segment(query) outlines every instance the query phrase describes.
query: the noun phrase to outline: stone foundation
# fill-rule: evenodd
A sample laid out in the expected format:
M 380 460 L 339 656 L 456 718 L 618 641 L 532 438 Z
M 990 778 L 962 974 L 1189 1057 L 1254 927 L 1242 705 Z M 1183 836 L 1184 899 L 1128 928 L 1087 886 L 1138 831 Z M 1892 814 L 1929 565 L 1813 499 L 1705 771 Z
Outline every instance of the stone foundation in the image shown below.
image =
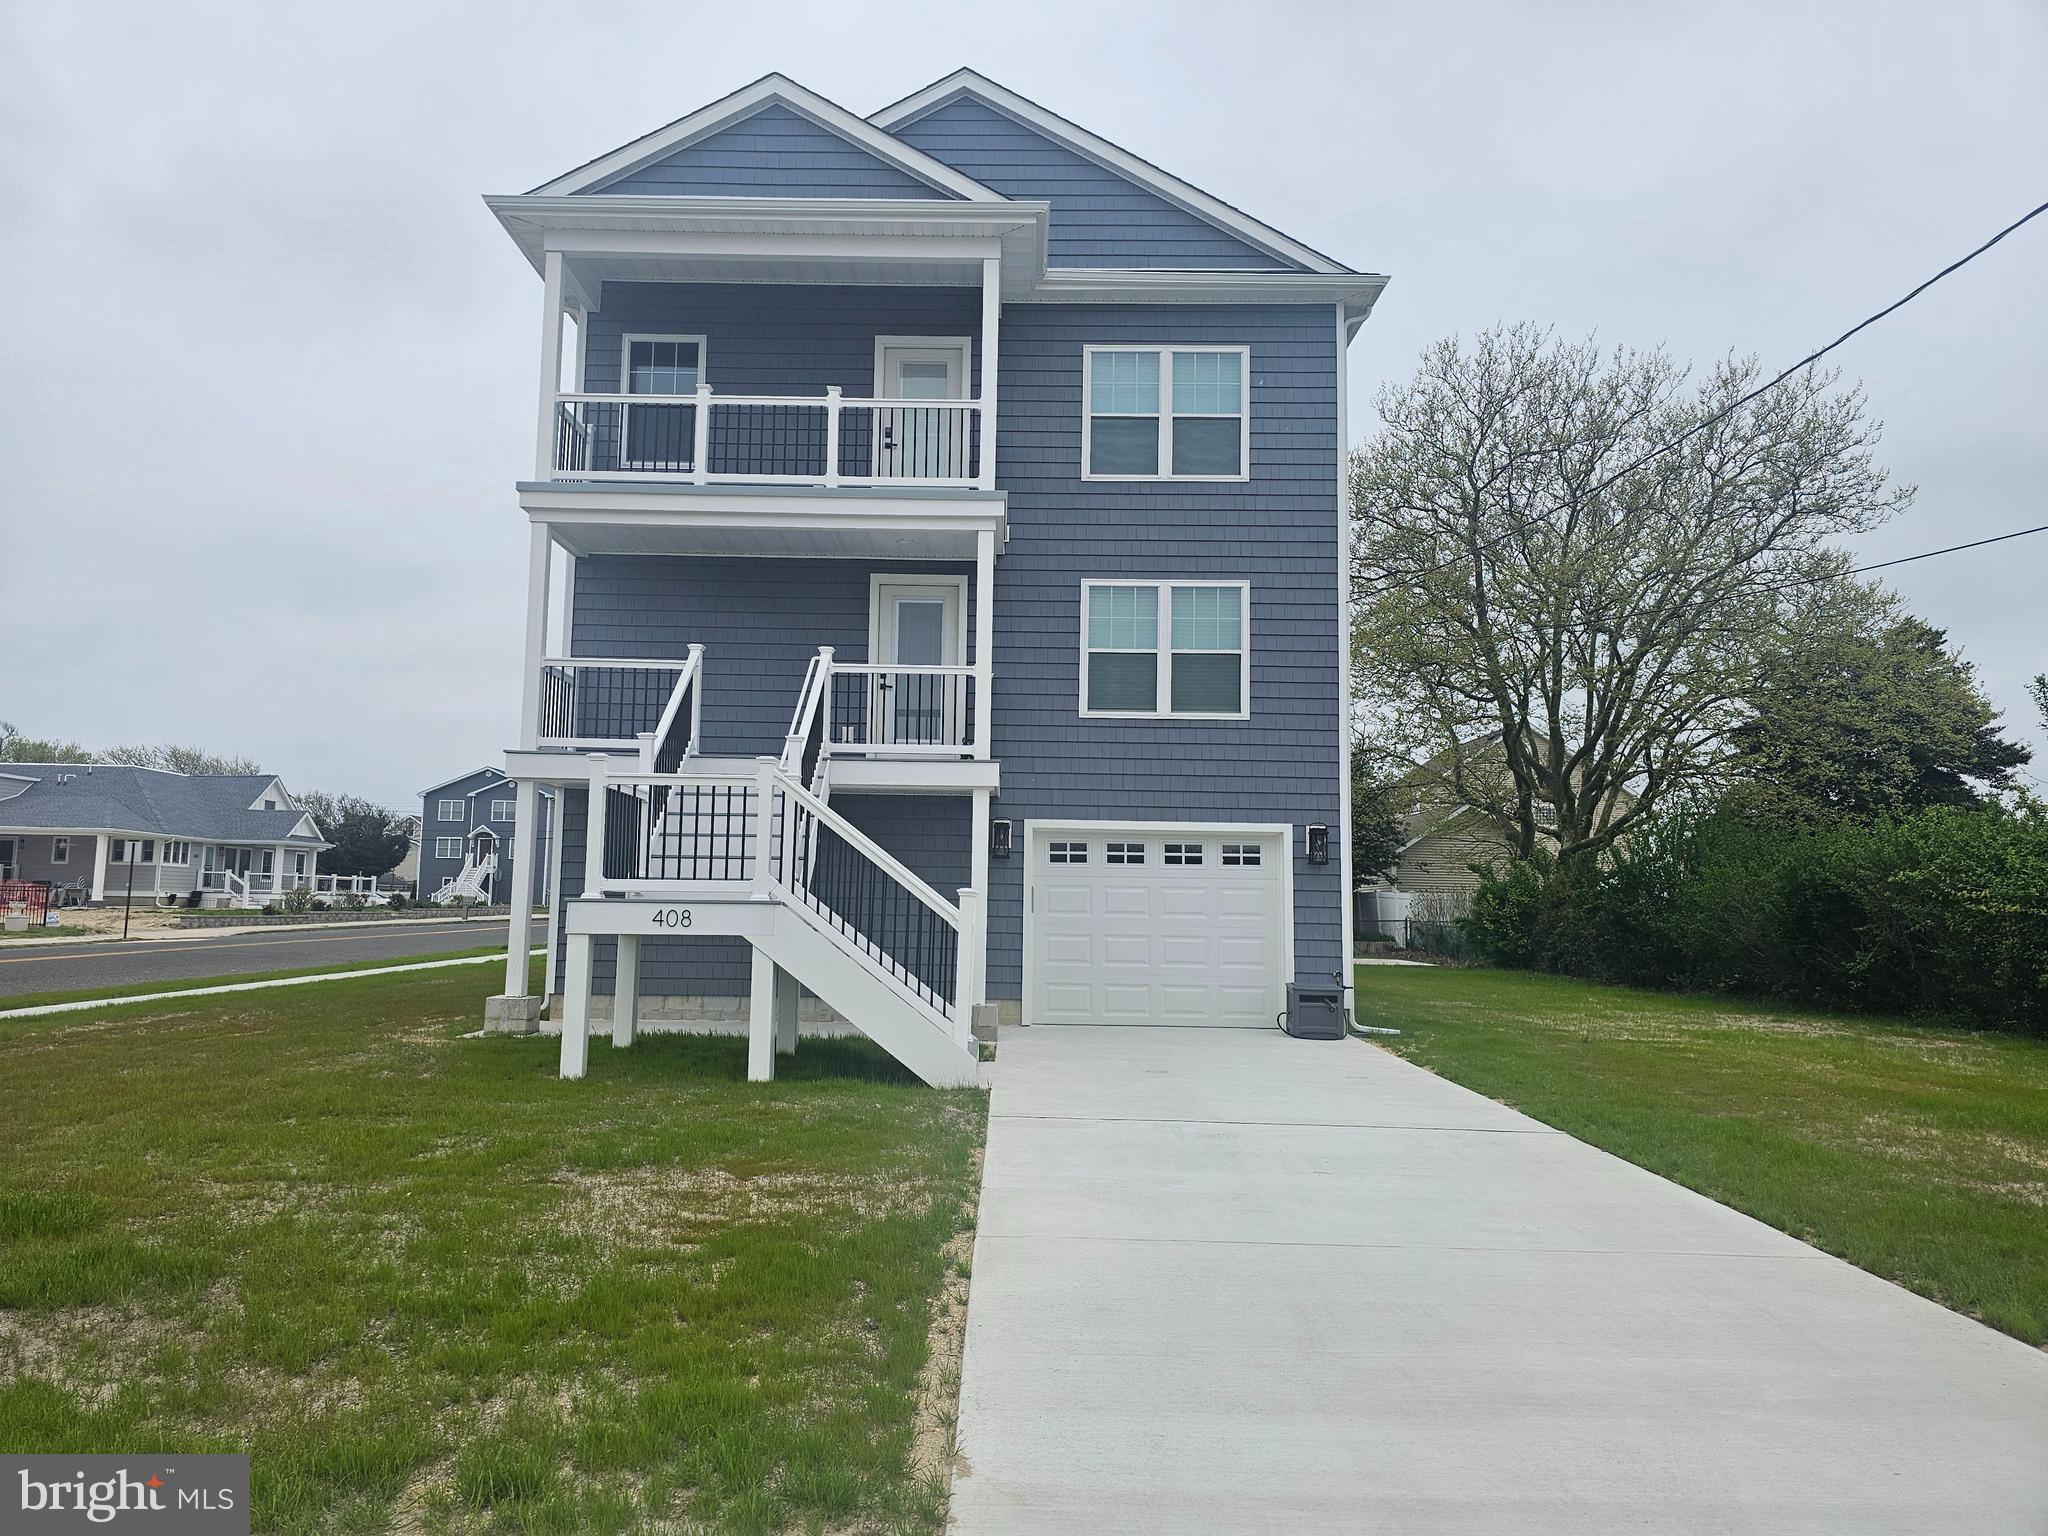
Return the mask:
M 541 1009 L 543 1000 L 537 995 L 519 996 L 497 995 L 486 999 L 484 1030 L 486 1034 L 509 1034 L 522 1035 L 538 1033 L 541 1027 Z
M 749 999 L 744 997 L 675 995 L 641 996 L 635 1014 L 636 1031 L 723 1034 L 746 1034 L 749 1023 Z M 854 1035 L 860 1032 L 821 1000 L 805 992 L 800 998 L 798 1020 L 800 1031 L 817 1036 Z M 613 998 L 600 994 L 590 999 L 590 1027 L 594 1033 L 610 1033 Z M 548 999 L 547 1018 L 539 1026 L 543 1033 L 559 1034 L 565 1000 L 559 992 Z

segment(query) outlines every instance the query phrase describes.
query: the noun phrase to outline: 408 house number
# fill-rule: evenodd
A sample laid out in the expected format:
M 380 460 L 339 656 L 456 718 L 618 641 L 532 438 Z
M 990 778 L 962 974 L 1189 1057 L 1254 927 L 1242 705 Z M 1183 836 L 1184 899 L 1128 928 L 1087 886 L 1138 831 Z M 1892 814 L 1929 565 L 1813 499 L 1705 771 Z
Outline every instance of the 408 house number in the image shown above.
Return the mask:
M 658 928 L 675 929 L 689 929 L 692 925 L 692 909 L 675 907 L 663 907 L 655 909 L 651 916 L 653 925 Z

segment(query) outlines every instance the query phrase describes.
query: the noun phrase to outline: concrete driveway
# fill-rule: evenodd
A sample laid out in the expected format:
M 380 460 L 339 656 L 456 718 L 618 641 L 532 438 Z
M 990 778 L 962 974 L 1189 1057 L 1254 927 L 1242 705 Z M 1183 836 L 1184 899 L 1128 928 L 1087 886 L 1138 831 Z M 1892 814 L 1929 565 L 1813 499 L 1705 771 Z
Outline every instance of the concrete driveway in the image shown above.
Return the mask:
M 1361 1042 L 1298 1042 L 1271 1031 L 1041 1028 L 1004 1031 L 997 1063 L 964 1364 L 954 1530 L 966 1536 L 1003 1532 L 1857 1532 L 2048 1532 L 2048 1357 Z

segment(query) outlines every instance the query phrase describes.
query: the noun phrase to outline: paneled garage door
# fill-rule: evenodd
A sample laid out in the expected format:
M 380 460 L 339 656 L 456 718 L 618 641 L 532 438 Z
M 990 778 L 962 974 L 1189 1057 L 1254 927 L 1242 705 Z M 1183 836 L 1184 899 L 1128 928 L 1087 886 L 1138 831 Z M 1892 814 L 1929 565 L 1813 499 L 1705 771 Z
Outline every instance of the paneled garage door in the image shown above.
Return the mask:
M 1285 835 L 1189 828 L 1121 831 L 1034 829 L 1030 854 L 1026 1017 L 1037 1024 L 1271 1026 L 1285 999 Z

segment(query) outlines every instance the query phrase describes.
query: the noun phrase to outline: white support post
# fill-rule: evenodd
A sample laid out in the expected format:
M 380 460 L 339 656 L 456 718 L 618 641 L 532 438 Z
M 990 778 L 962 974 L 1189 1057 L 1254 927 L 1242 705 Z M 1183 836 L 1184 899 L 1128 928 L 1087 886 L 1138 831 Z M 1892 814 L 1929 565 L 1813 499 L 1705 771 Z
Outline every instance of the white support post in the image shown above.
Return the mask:
M 774 805 L 777 758 L 764 756 L 757 759 L 754 812 L 751 899 L 763 902 L 772 899 L 772 857 L 776 815 Z
M 612 1039 L 615 1047 L 630 1047 L 636 1039 L 639 989 L 640 935 L 622 934 L 616 940 L 617 947 L 612 1008 Z
M 547 882 L 548 925 L 549 939 L 542 995 L 551 994 L 560 967 L 565 936 L 563 918 L 565 910 L 562 897 L 562 853 L 567 791 L 567 785 L 557 785 L 553 798 L 553 814 L 549 844 L 549 864 Z
M 842 421 L 842 387 L 837 385 L 827 386 L 827 425 L 824 485 L 829 488 L 837 488 L 840 483 L 840 456 Z
M 587 1066 L 589 1022 L 593 964 L 593 941 L 589 934 L 572 934 L 568 941 L 568 969 L 564 1015 L 561 1038 L 559 1074 L 564 1080 L 584 1077 Z
M 90 899 L 95 904 L 104 903 L 110 856 L 111 838 L 109 834 L 102 833 L 97 836 Z
M 779 1054 L 795 1055 L 798 1043 L 799 984 L 794 976 L 777 965 L 774 974 L 775 1051 Z
M 514 873 L 525 872 L 524 882 L 516 878 L 510 882 L 508 932 L 504 994 L 508 997 L 523 997 L 529 995 L 533 874 L 532 866 L 536 861 L 526 857 L 518 862 Z M 516 782 L 514 834 L 515 846 L 530 851 L 537 847 L 537 783 L 529 779 L 521 779 Z
M 985 894 L 989 889 L 991 791 L 984 788 L 972 791 L 972 801 L 970 831 L 970 883 L 972 888 Z
M 699 485 L 707 483 L 712 399 L 710 389 L 700 381 L 695 397 L 693 428 L 693 447 L 692 480 Z
M 689 668 L 692 678 L 689 706 L 689 731 L 685 752 L 686 757 L 695 757 L 699 749 L 704 680 L 702 656 L 706 647 L 701 643 L 690 643 L 687 647 Z
M 962 888 L 956 893 L 961 916 L 953 1020 L 956 1039 L 965 1042 L 971 1039 L 974 1008 L 984 1001 L 985 982 L 986 918 L 984 893 L 974 888 Z
M 994 600 L 995 535 L 993 530 L 984 529 L 976 534 L 976 603 L 974 656 L 973 660 L 975 687 L 973 757 L 985 760 L 991 756 L 993 616 Z
M 550 250 L 545 253 L 543 262 L 544 296 L 540 396 L 535 479 L 545 481 L 554 478 L 554 448 L 556 411 L 560 388 L 564 303 L 563 257 L 561 252 Z
M 750 984 L 747 1077 L 749 1082 L 770 1082 L 774 1075 L 774 1011 L 776 966 L 766 952 L 756 944 L 752 949 L 752 967 Z
M 979 391 L 980 457 L 978 483 L 979 489 L 994 490 L 995 482 L 1001 292 L 1001 259 L 993 256 L 982 259 L 981 369 Z
M 584 876 L 582 894 L 586 899 L 601 896 L 603 881 L 603 850 L 606 814 L 606 773 L 607 755 L 594 752 L 587 757 L 593 768 L 588 781 L 586 820 Z
M 530 530 L 529 577 L 525 645 L 525 674 L 522 682 L 520 743 L 523 750 L 536 750 L 538 737 L 542 665 L 545 654 L 550 598 L 552 541 L 550 528 L 545 523 L 534 523 Z

